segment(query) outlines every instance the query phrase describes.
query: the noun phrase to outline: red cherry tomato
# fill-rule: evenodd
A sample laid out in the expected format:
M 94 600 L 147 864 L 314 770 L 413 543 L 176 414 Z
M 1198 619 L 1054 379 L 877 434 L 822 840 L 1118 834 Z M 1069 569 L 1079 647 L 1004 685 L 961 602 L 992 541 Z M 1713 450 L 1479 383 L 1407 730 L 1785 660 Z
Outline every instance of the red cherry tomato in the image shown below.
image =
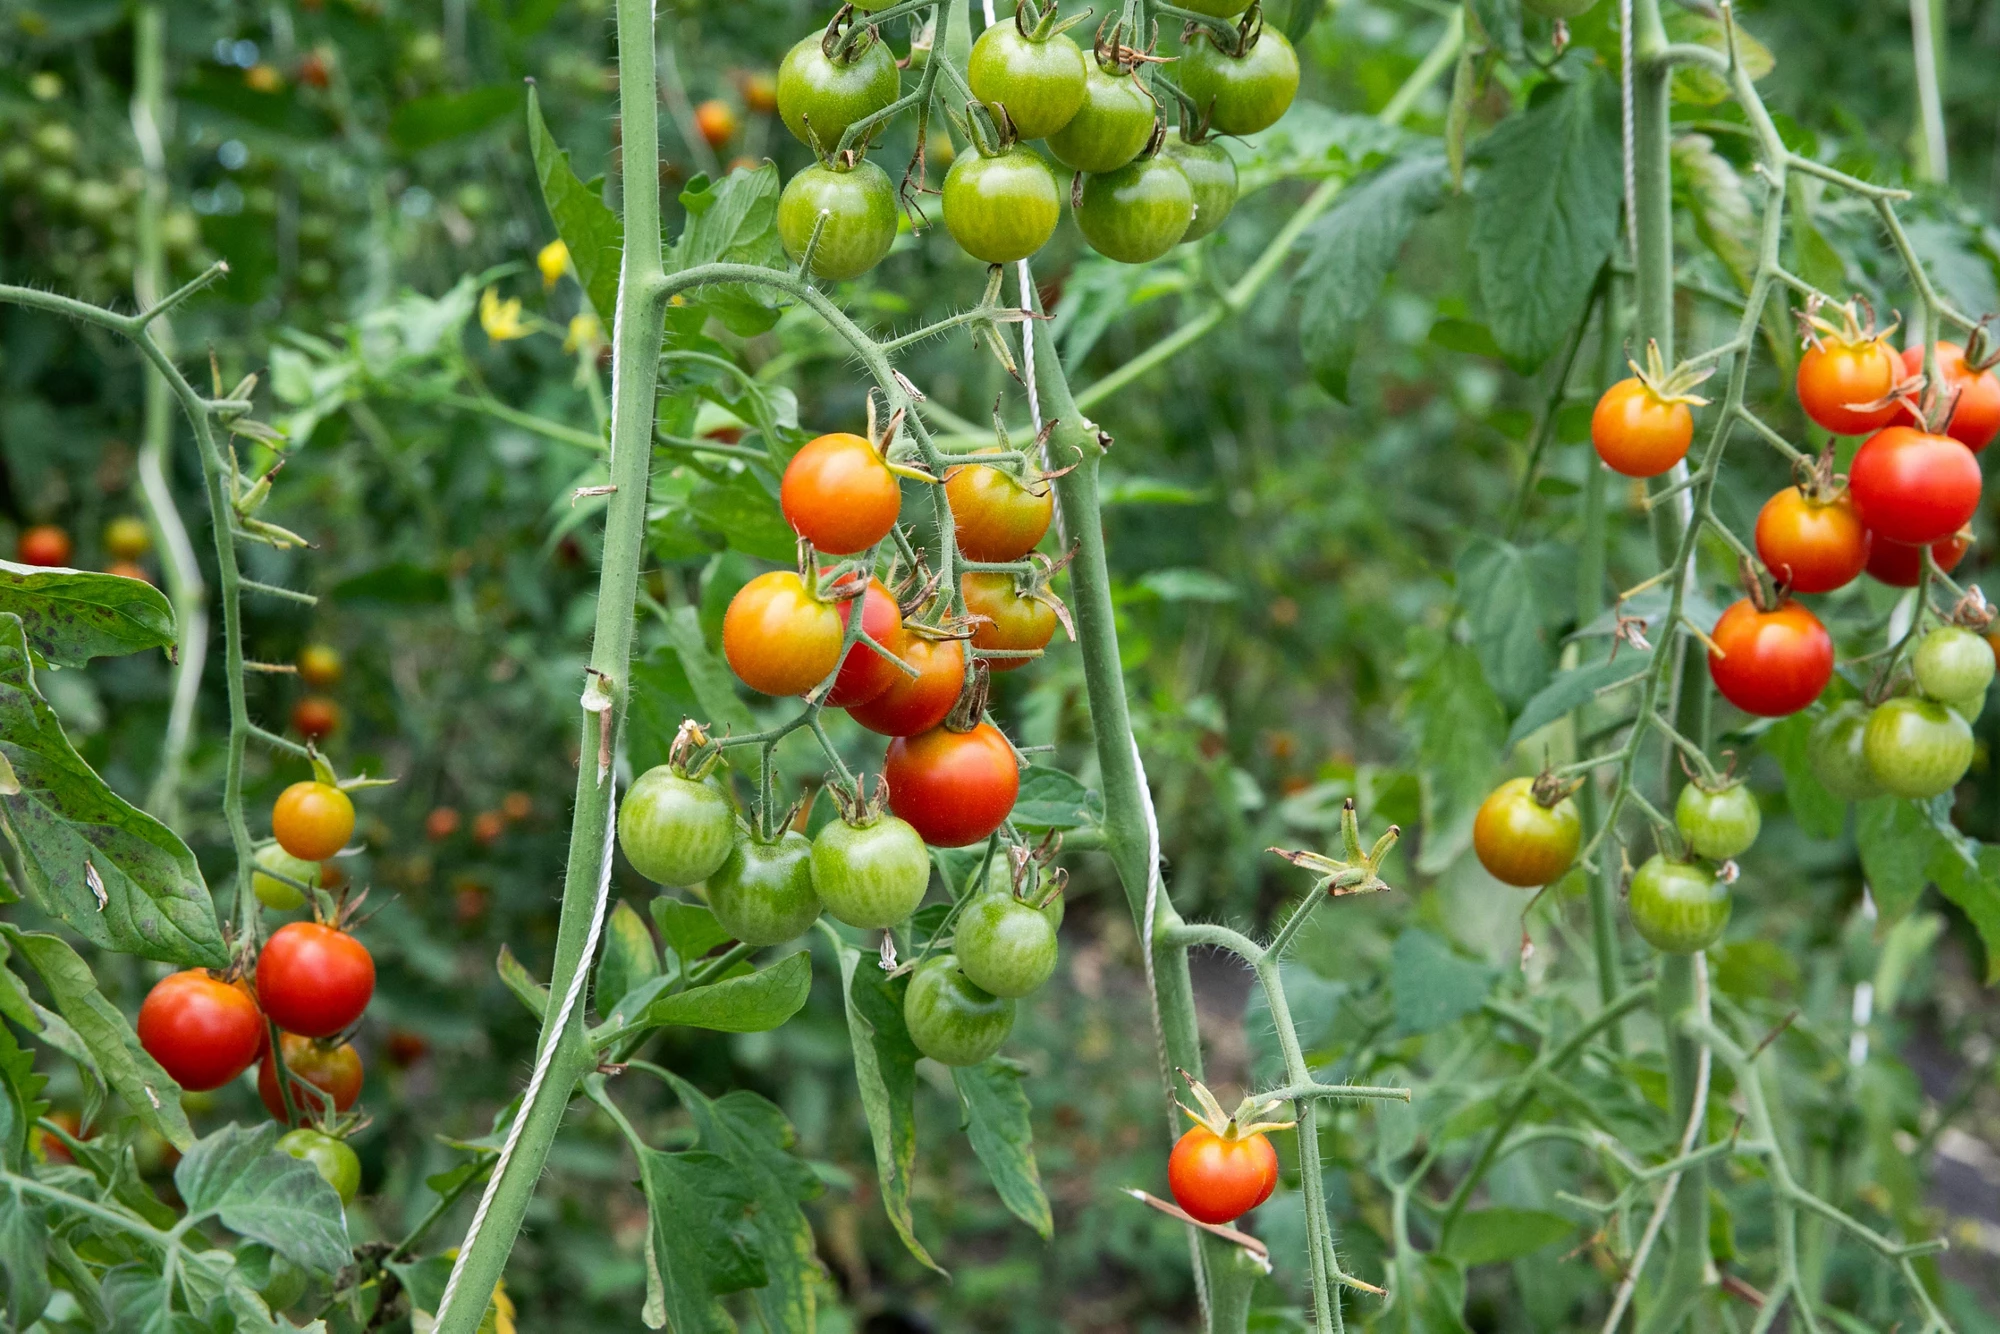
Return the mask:
M 347 1111 L 358 1098 L 363 1079 L 363 1067 L 358 1053 L 350 1042 L 333 1047 L 290 1033 L 281 1034 L 281 1047 L 287 1067 L 295 1079 L 289 1092 L 300 1123 L 318 1120 L 330 1095 L 335 1111 Z M 259 1068 L 258 1093 L 273 1118 L 285 1120 L 284 1105 L 277 1078 L 276 1064 L 267 1046 Z M 299 1085 L 301 1079 L 322 1093 L 315 1093 Z
M 136 1029 L 141 1045 L 184 1090 L 201 1091 L 216 1089 L 232 1081 L 256 1059 L 268 1035 L 256 1000 L 241 982 L 226 982 L 206 970 L 187 970 L 170 975 L 152 987 L 140 1009 Z
M 1903 426 L 1891 426 L 1871 436 L 1856 454 L 1849 468 L 1849 488 L 1866 525 L 1879 538 L 1923 546 L 1950 537 L 1967 523 L 1977 508 L 1981 493 L 1981 473 L 1974 455 L 1956 440 Z
M 1593 411 L 1591 433 L 1594 446 L 1605 464 L 1625 476 L 1648 478 L 1665 473 L 1684 458 L 1693 440 L 1693 418 L 1688 404 L 1663 400 L 1652 388 L 1635 376 L 1619 381 L 1606 390 Z
M 1851 343 L 1831 337 L 1807 348 L 1801 358 L 1795 384 L 1802 408 L 1812 420 L 1835 434 L 1858 435 L 1875 431 L 1895 420 L 1901 409 L 1894 403 L 1865 412 L 1859 406 L 1887 398 L 1898 380 L 1899 367 L 1895 354 L 1880 337 Z
M 316 742 L 323 741 L 337 729 L 341 720 L 339 707 L 333 700 L 317 695 L 302 697 L 293 707 L 291 718 L 293 730 L 308 739 Z
M 1921 575 L 1921 546 L 1893 542 L 1873 536 L 1866 567 L 1869 575 L 1885 585 L 1907 588 L 1918 586 Z M 1969 534 L 1960 533 L 1933 544 L 1930 549 L 1939 569 L 1948 573 L 1956 567 L 1972 544 Z
M 808 590 L 798 573 L 776 570 L 753 579 L 736 594 L 726 611 L 723 630 L 724 655 L 735 674 L 754 690 L 773 696 L 800 695 L 820 684 L 839 663 L 844 627 L 840 612 Z
M 355 817 L 352 801 L 343 790 L 331 784 L 308 780 L 292 784 L 279 797 L 273 808 L 272 823 L 274 836 L 287 853 L 306 861 L 320 861 L 331 857 L 342 849 L 354 831 Z
M 1945 433 L 1977 452 L 1984 449 L 2000 432 L 2000 379 L 1991 368 L 1974 372 L 1967 367 L 1964 348 L 1955 343 L 1941 341 L 1937 344 L 1936 365 L 1946 393 L 1957 393 L 1956 406 Z M 1921 345 L 1904 350 L 1902 360 L 1905 376 L 1913 376 L 1922 372 L 1923 354 Z M 1906 410 L 1897 419 L 1905 424 L 1917 425 Z
M 858 640 L 841 664 L 834 687 L 825 701 L 836 708 L 864 704 L 880 696 L 904 673 L 890 660 Z M 903 637 L 901 611 L 893 596 L 879 580 L 871 580 L 862 598 L 862 628 L 876 642 L 899 656 Z M 855 601 L 850 600 L 838 604 L 843 632 Z
M 1019 786 L 1019 767 L 1010 744 L 993 724 L 984 721 L 970 732 L 960 733 L 939 727 L 914 737 L 899 737 L 890 744 L 884 764 L 891 812 L 911 824 L 928 844 L 941 847 L 965 846 L 985 838 L 1001 825 L 1013 809 Z
M 358 940 L 342 931 L 314 922 L 293 922 L 273 933 L 259 954 L 256 970 L 257 995 L 267 1015 L 285 1031 L 307 1037 L 330 1037 L 357 1021 L 372 995 L 376 974 L 371 954 Z
M 458 832 L 462 824 L 462 813 L 454 806 L 436 806 L 425 815 L 425 832 L 428 839 L 435 842 L 447 840 Z
M 935 640 L 907 631 L 902 635 L 899 656 L 920 671 L 914 679 L 898 669 L 884 694 L 861 705 L 849 706 L 849 716 L 871 731 L 894 737 L 913 736 L 938 727 L 950 713 L 963 690 L 965 671 L 965 652 L 962 640 Z
M 1770 612 L 1762 612 L 1746 598 L 1726 609 L 1710 635 L 1719 651 L 1709 652 L 1710 672 L 1720 693 L 1738 708 L 1757 716 L 1778 717 L 1798 712 L 1816 700 L 1831 678 L 1834 661 L 1833 641 L 1821 622 L 1805 606 L 1786 600 Z
M 901 494 L 897 479 L 868 440 L 846 432 L 820 436 L 803 447 L 788 465 L 781 483 L 780 504 L 787 521 L 821 553 L 847 556 L 867 550 L 887 536 L 900 512 Z
M 1039 489 L 1026 485 L 1013 474 L 984 464 L 955 467 L 946 472 L 945 489 L 960 552 L 971 560 L 990 562 L 1015 561 L 1027 555 L 1041 541 L 1052 521 L 1054 501 L 1048 482 L 1039 483 Z
M 44 567 L 62 567 L 68 565 L 72 554 L 72 542 L 65 530 L 55 525 L 37 525 L 24 530 L 17 540 L 17 559 L 23 564 Z
M 1183 1210 L 1201 1222 L 1219 1224 L 1231 1222 L 1270 1197 L 1278 1179 L 1278 1157 L 1266 1136 L 1261 1133 L 1234 1139 L 1225 1138 L 1201 1125 L 1189 1129 L 1174 1146 L 1167 1166 L 1172 1194 Z
M 1795 485 L 1775 494 L 1761 509 L 1754 529 L 1757 554 L 1778 580 L 1788 581 L 1793 592 L 1820 593 L 1840 588 L 1859 576 L 1869 557 L 1870 537 L 1851 498 L 1844 492 L 1829 501 L 1814 500 Z

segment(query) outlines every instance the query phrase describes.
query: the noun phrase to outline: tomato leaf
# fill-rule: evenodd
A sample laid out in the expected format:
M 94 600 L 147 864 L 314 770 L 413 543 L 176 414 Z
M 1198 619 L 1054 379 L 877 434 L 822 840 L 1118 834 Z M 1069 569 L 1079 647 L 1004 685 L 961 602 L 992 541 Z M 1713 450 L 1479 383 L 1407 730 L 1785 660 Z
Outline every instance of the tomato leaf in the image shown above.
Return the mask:
M 654 897 L 650 907 L 651 915 L 667 945 L 683 968 L 704 957 L 717 946 L 732 938 L 706 906 L 684 902 L 665 895 Z
M 689 499 L 689 518 L 702 528 L 717 531 L 733 548 L 765 560 L 788 564 L 796 559 L 797 536 L 784 517 L 774 493 L 753 471 L 746 469 L 731 474 L 720 481 L 703 481 L 694 487 Z
M 1982 845 L 1968 839 L 1940 835 L 1927 869 L 1943 895 L 1963 910 L 1980 935 L 1986 957 L 1985 980 L 1989 985 L 2000 980 L 2000 846 Z
M 1703 45 L 1722 53 L 1729 49 L 1729 33 L 1721 19 L 1675 7 L 1667 7 L 1662 17 L 1671 42 Z M 1706 106 L 1719 105 L 1732 97 L 1729 81 L 1712 70 L 1685 61 L 1674 66 L 1672 94 L 1676 101 Z M 1769 48 L 1746 30 L 1738 19 L 1734 25 L 1735 57 L 1753 82 L 1761 80 L 1775 68 L 1775 58 Z
M 1553 653 L 1538 610 L 1537 577 L 1525 551 L 1506 541 L 1484 535 L 1476 537 L 1457 561 L 1459 601 L 1487 680 L 1502 701 L 1512 707 L 1521 707 L 1547 683 L 1553 663 Z
M 593 999 L 599 1014 L 606 1014 L 634 989 L 660 975 L 660 959 L 652 936 L 644 921 L 622 898 L 613 908 L 605 926 L 605 936 L 594 979 Z
M 414 98 L 399 105 L 389 119 L 389 138 L 398 150 L 408 155 L 434 145 L 476 133 L 502 121 L 513 111 L 520 91 L 512 85 L 491 85 L 457 93 L 444 93 Z
M 1029 1103 L 1021 1085 L 1026 1069 L 1017 1063 L 997 1056 L 977 1066 L 953 1068 L 952 1074 L 961 1102 L 961 1120 L 975 1152 L 1008 1210 L 1045 1240 L 1052 1238 L 1053 1220 L 1034 1156 Z
M 811 986 L 810 954 L 802 950 L 755 972 L 669 995 L 656 996 L 622 1026 L 624 1030 L 674 1025 L 728 1032 L 763 1032 L 780 1026 L 803 1007 Z
M 549 996 L 547 988 L 537 980 L 512 952 L 510 946 L 503 942 L 496 963 L 496 970 L 503 983 L 538 1020 L 546 1016 Z
M 1102 796 L 1063 770 L 1041 765 L 1030 765 L 1021 772 L 1019 790 L 1011 818 L 1020 828 L 1037 830 L 1068 830 L 1099 827 L 1103 820 Z
M 1556 675 L 1523 706 L 1508 734 L 1505 744 L 1509 749 L 1556 720 L 1627 684 L 1633 684 L 1650 666 L 1651 654 L 1623 648 L 1616 658 L 1598 661 Z
M 1392 946 L 1389 979 L 1396 1033 L 1400 1035 L 1418 1035 L 1436 1031 L 1481 1008 L 1497 974 L 1488 966 L 1457 954 L 1446 942 L 1426 931 L 1412 928 L 1399 935 Z
M 52 1295 L 48 1274 L 48 1228 L 42 1202 L 21 1192 L 18 1187 L 0 1188 L 0 1270 L 5 1274 L 7 1329 L 26 1330 L 37 1324 Z
M 536 88 L 529 87 L 527 110 L 530 146 L 544 200 L 557 232 L 569 251 L 571 264 L 592 306 L 608 329 L 615 314 L 622 252 L 622 221 L 597 194 L 584 184 L 572 168 L 567 154 L 556 143 L 543 120 Z
M 737 169 L 717 183 L 698 175 L 679 197 L 688 214 L 684 232 L 667 257 L 669 273 L 718 262 L 784 269 L 787 262 L 775 227 L 779 187 L 777 164 L 768 161 L 753 169 Z M 669 321 L 687 333 L 697 332 L 706 314 L 713 314 L 731 332 L 745 338 L 766 331 L 776 323 L 780 299 L 774 290 L 741 282 L 708 285 L 682 294 L 683 305 L 670 310 Z
M 93 657 L 123 655 L 151 648 L 173 646 L 177 641 L 176 622 L 167 596 L 143 580 L 86 571 L 41 568 L 0 561 L 0 613 L 12 613 L 21 619 L 30 647 L 46 661 L 65 666 L 81 666 Z
M 1522 61 L 1525 53 L 1522 31 L 1522 20 L 1519 0 L 1471 0 L 1469 8 L 1479 28 L 1491 46 L 1512 61 Z
M 1416 731 L 1422 838 L 1415 863 L 1424 874 L 1439 874 L 1469 847 L 1473 817 L 1490 786 L 1489 780 L 1507 730 L 1504 709 L 1486 681 L 1475 653 L 1433 628 L 1412 627 L 1408 643 L 1411 682 L 1404 706 L 1405 719 Z
M 726 1309 L 715 1299 L 720 1295 L 765 1286 L 769 1280 L 750 1217 L 756 1203 L 753 1187 L 738 1167 L 728 1159 L 709 1151 L 666 1152 L 646 1148 L 637 1153 L 651 1222 L 645 1324 L 699 1334 L 736 1328 Z
M 10 1171 L 19 1172 L 26 1167 L 31 1130 L 37 1118 L 47 1111 L 49 1104 L 39 1096 L 48 1080 L 35 1070 L 33 1053 L 21 1046 L 10 1027 L 0 1023 L 0 1088 L 4 1088 L 5 1096 L 0 1102 L 0 1164 Z
M 276 1149 L 280 1128 L 268 1122 L 252 1129 L 230 1124 L 191 1146 L 174 1171 L 174 1180 L 191 1221 L 212 1217 L 234 1232 L 263 1243 L 300 1266 L 328 1274 L 336 1273 L 352 1260 L 344 1210 L 337 1193 L 311 1164 Z
M 699 613 L 693 607 L 680 607 L 670 612 L 666 622 L 667 640 L 678 655 L 692 690 L 705 716 L 703 721 L 717 727 L 744 732 L 755 731 L 755 720 L 737 692 L 733 677 L 726 663 L 709 648 L 703 634 Z
M 1411 1334 L 1468 1334 L 1469 1328 L 1462 1317 L 1467 1292 L 1465 1274 L 1459 1263 L 1444 1255 L 1432 1253 L 1408 1259 L 1400 1266 L 1396 1306 L 1401 1318 L 1392 1326 Z
M 1884 923 L 1898 921 L 1915 906 L 1929 880 L 1928 867 L 1939 841 L 1928 815 L 1919 804 L 1898 798 L 1882 797 L 1856 803 L 1857 817 L 1856 838 L 1863 869 Z
M 1488 322 L 1497 343 L 1516 367 L 1531 368 L 1545 361 L 1581 316 L 1597 274 L 1616 245 L 1622 186 L 1619 114 L 1606 79 L 1592 71 L 1570 83 L 1557 85 L 1526 112 L 1501 123 L 1479 146 L 1478 155 L 1485 165 L 1474 188 L 1470 242 Z
M 1516 1259 L 1542 1249 L 1572 1235 L 1577 1227 L 1570 1219 L 1552 1213 L 1509 1207 L 1494 1207 L 1465 1213 L 1457 1220 L 1450 1237 L 1449 1254 L 1467 1268 Z
M 1827 790 L 1816 775 L 1811 764 L 1809 738 L 1816 719 L 1813 714 L 1801 713 L 1782 720 L 1764 731 L 1759 738 L 1759 746 L 1778 760 L 1784 776 L 1787 805 L 1790 812 L 1806 833 L 1816 838 L 1831 839 L 1839 837 L 1845 825 L 1847 803 Z
M 872 957 L 865 960 L 861 952 L 843 943 L 839 952 L 845 1005 L 857 1083 L 874 1150 L 884 1209 L 892 1226 L 908 1250 L 920 1263 L 941 1274 L 945 1273 L 915 1235 L 910 1198 L 915 1156 L 915 1068 L 919 1053 L 910 1038 L 903 1018 L 903 999 L 908 977 L 885 978 Z

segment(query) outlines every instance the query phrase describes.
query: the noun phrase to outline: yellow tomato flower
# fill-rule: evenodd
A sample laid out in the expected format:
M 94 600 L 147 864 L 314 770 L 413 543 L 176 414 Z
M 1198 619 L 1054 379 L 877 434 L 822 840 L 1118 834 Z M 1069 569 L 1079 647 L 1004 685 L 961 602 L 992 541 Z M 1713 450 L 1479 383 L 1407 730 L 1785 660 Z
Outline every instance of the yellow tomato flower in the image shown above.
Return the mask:
M 584 312 L 573 316 L 569 322 L 567 334 L 563 346 L 565 352 L 573 353 L 582 348 L 594 348 L 602 343 L 604 331 L 600 320 L 595 314 Z
M 491 340 L 497 342 L 514 340 L 526 337 L 533 331 L 522 321 L 522 301 L 516 297 L 501 301 L 495 288 L 489 287 L 482 293 L 479 310 L 480 324 Z
M 565 243 L 558 238 L 542 248 L 537 254 L 536 263 L 543 279 L 545 290 L 552 290 L 569 266 L 570 256 Z

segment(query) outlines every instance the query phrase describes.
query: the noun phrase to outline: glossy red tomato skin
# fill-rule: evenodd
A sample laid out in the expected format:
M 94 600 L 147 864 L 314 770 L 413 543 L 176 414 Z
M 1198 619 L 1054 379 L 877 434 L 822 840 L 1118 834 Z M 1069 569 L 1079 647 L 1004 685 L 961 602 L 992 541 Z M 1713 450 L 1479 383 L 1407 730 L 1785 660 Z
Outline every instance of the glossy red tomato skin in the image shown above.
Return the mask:
M 42 567 L 66 567 L 72 556 L 72 541 L 64 529 L 55 525 L 39 525 L 25 529 L 20 535 L 17 544 L 17 556 L 20 563 Z
M 880 696 L 904 673 L 889 659 L 857 640 L 841 664 L 834 687 L 825 702 L 837 708 L 863 704 Z M 893 596 L 879 580 L 871 580 L 862 598 L 840 603 L 840 615 L 843 631 L 856 600 L 862 603 L 862 629 L 876 642 L 900 656 L 903 638 L 901 611 Z
M 1894 587 L 1910 588 L 1918 585 L 1921 575 L 1921 546 L 1893 542 L 1877 537 L 1872 537 L 1866 572 L 1879 582 Z M 1932 556 L 1939 569 L 1948 573 L 1958 565 L 1972 544 L 1969 535 L 1956 534 L 1931 545 Z
M 363 1081 L 363 1066 L 358 1053 L 351 1042 L 329 1049 L 290 1033 L 281 1034 L 281 1047 L 290 1072 L 331 1097 L 334 1111 L 346 1111 L 357 1101 Z M 259 1066 L 258 1091 L 261 1100 L 274 1119 L 285 1120 L 283 1099 L 279 1089 L 275 1061 L 267 1045 Z M 301 1122 L 313 1121 L 325 1108 L 326 1098 L 301 1088 L 294 1082 L 291 1089 L 292 1101 Z
M 950 713 L 963 690 L 966 661 L 962 640 L 933 640 L 905 632 L 898 656 L 919 669 L 920 676 L 912 678 L 898 670 L 884 694 L 864 704 L 849 707 L 850 716 L 868 730 L 891 737 L 913 736 L 938 727 Z
M 913 826 L 926 843 L 938 847 L 962 847 L 989 837 L 1010 815 L 1019 789 L 1019 766 L 1005 737 L 990 722 L 983 722 L 970 732 L 957 733 L 940 726 L 915 737 L 897 737 L 887 751 L 883 772 L 889 788 L 890 811 Z
M 1184 1211 L 1201 1222 L 1220 1225 L 1231 1222 L 1271 1197 L 1278 1178 L 1277 1153 L 1263 1134 L 1228 1140 L 1201 1125 L 1188 1130 L 1174 1145 L 1167 1168 L 1172 1195 Z
M 1936 364 L 1946 392 L 1957 392 L 1956 406 L 1945 433 L 1977 452 L 1983 450 L 2000 432 L 2000 377 L 1990 368 L 1974 373 L 1966 365 L 1964 348 L 1956 343 L 1941 340 L 1937 345 Z M 1905 350 L 1901 356 L 1905 377 L 1921 373 L 1923 366 L 1923 348 L 1919 345 Z M 1917 425 L 1907 409 L 1897 419 L 1905 424 Z
M 1768 613 L 1760 611 L 1746 598 L 1724 611 L 1711 636 L 1720 652 L 1709 652 L 1710 672 L 1720 693 L 1738 708 L 1757 716 L 1780 717 L 1798 712 L 1816 700 L 1832 677 L 1835 651 L 1831 637 L 1813 613 L 1800 604 L 1787 600 Z
M 1981 493 L 1981 473 L 1975 456 L 1959 441 L 1902 426 L 1889 426 L 1869 438 L 1856 454 L 1849 468 L 1849 488 L 1865 522 L 1877 538 L 1923 546 L 1949 537 L 1965 525 L 1977 509 Z
M 1891 393 L 1899 376 L 1897 358 L 1886 342 L 1878 338 L 1853 343 L 1831 340 L 1807 348 L 1800 359 L 1795 385 L 1803 409 L 1813 421 L 1837 435 L 1861 435 L 1880 429 L 1897 419 L 1900 409 L 1895 403 L 1865 411 L 1856 405 L 1875 403 Z
M 185 970 L 157 982 L 142 1004 L 135 1028 L 141 1045 L 184 1090 L 201 1091 L 216 1089 L 236 1078 L 255 1061 L 268 1035 L 257 1002 L 242 984 L 225 982 L 204 970 Z
M 1592 413 L 1591 432 L 1593 444 L 1605 464 L 1626 477 L 1650 478 L 1665 473 L 1684 458 L 1693 440 L 1693 421 L 1690 408 L 1684 403 L 1663 401 L 1644 381 L 1632 376 L 1606 389 Z
M 287 853 L 307 861 L 322 861 L 342 850 L 354 830 L 355 818 L 352 802 L 345 792 L 334 785 L 311 780 L 291 784 L 282 792 L 274 805 L 272 819 L 274 836 Z
M 901 492 L 896 478 L 867 439 L 848 433 L 831 433 L 812 440 L 795 455 L 785 471 L 780 490 L 780 506 L 792 527 L 826 555 L 851 555 L 867 550 L 887 536 L 900 512 Z
M 366 1007 L 374 989 L 375 969 L 371 954 L 355 937 L 315 922 L 293 922 L 273 933 L 259 954 L 256 970 L 257 994 L 265 1013 L 284 1031 L 306 1037 L 329 1037 L 346 1029 L 358 1019 Z
M 835 607 L 813 595 L 795 571 L 772 571 L 754 578 L 736 593 L 724 615 L 723 650 L 731 669 L 752 689 L 773 696 L 801 695 L 821 683 L 839 663 L 843 631 L 842 617 Z
M 1755 527 L 1755 545 L 1760 558 L 1778 580 L 1788 582 L 1793 593 L 1822 593 L 1841 588 L 1858 576 L 1867 564 L 1871 541 L 1857 508 L 1845 491 L 1830 501 L 1820 502 L 1808 497 L 1797 485 L 1776 493 L 1761 509 Z

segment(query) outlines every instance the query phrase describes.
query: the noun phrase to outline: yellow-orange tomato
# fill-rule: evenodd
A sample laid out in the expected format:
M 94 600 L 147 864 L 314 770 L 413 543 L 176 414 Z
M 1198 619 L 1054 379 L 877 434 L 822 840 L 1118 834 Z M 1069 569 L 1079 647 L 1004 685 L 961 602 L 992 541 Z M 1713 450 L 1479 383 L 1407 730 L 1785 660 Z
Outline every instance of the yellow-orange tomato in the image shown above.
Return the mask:
M 773 696 L 804 694 L 823 681 L 838 665 L 844 634 L 843 620 L 837 608 L 813 596 L 798 574 L 790 571 L 772 571 L 750 581 L 733 598 L 724 616 L 723 649 L 731 669 L 752 689 Z
M 1591 439 L 1602 461 L 1613 470 L 1630 477 L 1649 478 L 1665 473 L 1684 458 L 1693 440 L 1693 419 L 1687 403 L 1665 401 L 1638 377 L 1630 377 L 1613 384 L 1600 399 L 1592 414 Z
M 888 535 L 900 511 L 901 493 L 897 479 L 867 438 L 847 433 L 821 435 L 803 447 L 788 465 L 781 483 L 780 505 L 789 523 L 822 554 L 849 555 L 869 549 Z
M 288 853 L 303 860 L 318 861 L 331 857 L 342 849 L 355 830 L 355 814 L 351 799 L 339 788 L 327 783 L 309 780 L 291 784 L 280 796 L 274 806 L 272 817 L 273 833 L 281 847 Z
M 1502 882 L 1519 887 L 1537 887 L 1553 882 L 1569 870 L 1580 846 L 1582 822 L 1574 802 L 1567 796 L 1548 807 L 1534 795 L 1534 779 L 1515 778 L 1500 785 L 1481 805 L 1475 819 L 1473 839 L 1476 854 L 1487 871 Z
M 117 561 L 136 561 L 147 553 L 151 544 L 150 532 L 144 520 L 132 515 L 124 515 L 113 519 L 105 526 L 104 545 L 107 554 Z
M 1175 1144 L 1169 1159 L 1169 1184 L 1175 1200 L 1187 1214 L 1206 1224 L 1229 1223 L 1268 1199 L 1276 1186 L 1279 1164 L 1275 1150 L 1262 1133 L 1228 1139 L 1201 1125 L 1189 1129 Z
M 1788 582 L 1793 592 L 1824 593 L 1844 586 L 1859 576 L 1869 559 L 1870 539 L 1857 508 L 1844 490 L 1829 502 L 1809 497 L 1795 485 L 1775 494 L 1761 509 L 1755 525 L 1755 543 L 1758 555 L 1778 580 Z
M 1865 411 L 1861 405 L 1872 404 L 1889 396 L 1898 379 L 1899 361 L 1884 339 L 1876 338 L 1852 342 L 1830 337 L 1805 349 L 1796 376 L 1796 389 L 1802 407 L 1812 420 L 1833 433 L 1845 435 L 1864 435 L 1889 424 L 1900 414 L 1899 405 L 1892 403 Z
M 341 677 L 343 664 L 340 653 L 331 646 L 323 644 L 309 644 L 300 651 L 296 664 L 299 676 L 305 684 L 317 689 L 326 689 L 337 683 Z
M 738 119 L 733 109 L 726 103 L 718 99 L 710 99 L 700 104 L 695 110 L 695 118 L 698 131 L 711 148 L 720 148 L 734 136 L 738 128 Z
M 945 487 L 959 549 L 967 558 L 988 563 L 1019 560 L 1035 548 L 1050 527 L 1054 500 L 1045 482 L 1039 494 L 1011 473 L 985 465 L 966 465 L 948 470 Z
M 1046 603 L 1019 594 L 1014 576 L 998 571 L 973 571 L 961 576 L 961 587 L 968 613 L 986 619 L 975 626 L 972 641 L 974 648 L 1020 652 L 1045 649 L 1053 637 L 1059 620 L 1053 608 Z M 1011 671 L 1027 665 L 1033 659 L 1018 657 L 988 658 L 988 667 L 994 671 Z

